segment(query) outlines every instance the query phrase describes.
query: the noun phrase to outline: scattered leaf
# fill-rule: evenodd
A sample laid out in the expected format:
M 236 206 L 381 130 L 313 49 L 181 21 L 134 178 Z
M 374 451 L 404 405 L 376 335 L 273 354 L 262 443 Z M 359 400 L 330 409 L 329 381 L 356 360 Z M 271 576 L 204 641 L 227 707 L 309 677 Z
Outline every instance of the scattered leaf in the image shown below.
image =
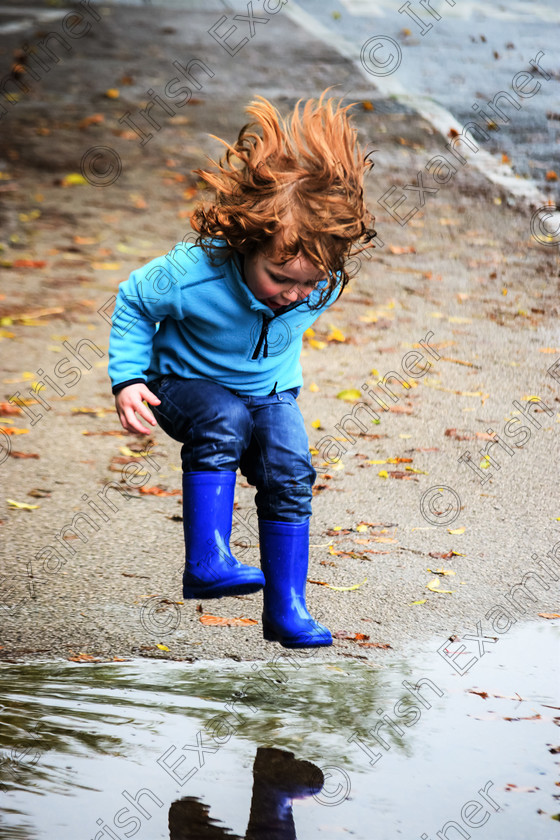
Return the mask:
M 412 246 L 397 246 L 389 245 L 389 253 L 396 255 L 412 253 L 416 253 L 416 249 Z
M 182 491 L 180 489 L 176 489 L 171 491 L 166 490 L 159 486 L 148 487 L 142 486 L 138 488 L 140 493 L 148 495 L 161 496 L 171 496 L 182 495 Z
M 560 618 L 560 614 L 556 613 L 539 613 L 538 615 L 541 617 L 548 619 L 555 619 Z
M 84 176 L 78 173 L 71 173 L 63 177 L 61 182 L 61 186 L 64 187 L 80 185 L 84 185 L 88 183 L 88 182 Z
M 111 89 L 106 90 L 105 94 L 106 98 L 113 99 L 118 99 L 120 94 L 119 90 L 114 88 L 109 88 Z
M 447 576 L 451 575 L 452 576 L 456 575 L 456 572 L 452 570 L 447 570 L 442 568 L 440 569 L 433 570 L 429 568 L 428 567 L 427 571 L 433 574 L 435 574 L 443 576 Z
M 79 662 L 101 662 L 102 660 L 91 655 L 86 653 L 81 652 L 76 655 L 68 657 L 68 661 Z
M 6 499 L 12 510 L 13 509 L 32 510 L 41 507 L 38 505 L 33 505 L 16 501 L 11 499 Z
M 339 587 L 337 586 L 331 585 L 324 581 L 314 580 L 308 579 L 309 583 L 321 585 L 325 586 L 335 591 L 352 591 L 357 589 L 366 583 L 368 579 L 366 577 L 361 583 L 348 586 Z
M 46 261 L 42 260 L 25 259 L 17 259 L 12 262 L 12 267 L 17 268 L 44 268 L 46 265 Z
M 159 650 L 166 651 L 170 651 L 170 650 L 166 645 L 158 643 L 156 646 Z
M 440 589 L 439 586 L 439 581 L 437 577 L 431 580 L 426 586 L 426 588 L 433 592 L 440 594 L 453 594 L 453 591 Z
M 202 614 L 199 619 L 202 624 L 212 626 L 237 626 L 254 625 L 258 624 L 257 620 L 243 617 L 229 618 L 220 617 L 209 614 Z
M 448 533 L 452 534 L 453 535 L 460 535 L 464 533 L 466 529 L 464 525 L 462 527 L 455 529 L 447 529 Z
M 337 394 L 337 398 L 347 401 L 354 401 L 362 398 L 361 392 L 356 389 L 346 389 L 341 391 Z
M 88 128 L 87 127 L 94 124 L 98 124 L 104 122 L 104 114 L 97 113 L 84 118 L 77 124 L 80 129 Z
M 331 330 L 326 340 L 329 341 L 346 342 L 346 338 L 342 331 L 336 327 L 330 324 Z
M 23 410 L 19 407 L 12 404 L 8 402 L 0 402 L 0 415 L 21 415 Z
M 426 603 L 426 599 L 422 599 L 410 603 L 409 606 L 416 605 L 421 605 L 425 603 Z

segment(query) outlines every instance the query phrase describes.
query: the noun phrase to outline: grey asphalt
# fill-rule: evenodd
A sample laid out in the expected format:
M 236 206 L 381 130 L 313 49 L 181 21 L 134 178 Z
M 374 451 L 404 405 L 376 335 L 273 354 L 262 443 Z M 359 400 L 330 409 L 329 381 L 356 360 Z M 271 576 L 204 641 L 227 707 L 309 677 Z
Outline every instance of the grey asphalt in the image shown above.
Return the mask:
M 3 295 L 0 306 L 3 370 L 0 400 L 29 397 L 33 381 L 43 381 L 42 402 L 2 418 L 1 428 L 24 432 L 1 435 L 2 656 L 5 660 L 84 655 L 102 659 L 148 656 L 183 659 L 265 659 L 283 650 L 262 640 L 260 595 L 201 602 L 201 611 L 225 617 L 249 617 L 259 623 L 244 627 L 204 627 L 196 601 L 181 605 L 182 535 L 180 497 L 143 494 L 135 487 L 121 447 L 141 448 L 146 439 L 119 431 L 106 369 L 112 295 L 131 270 L 167 250 L 184 236 L 197 178 L 190 173 L 223 148 L 209 134 L 233 139 L 246 120 L 243 108 L 256 93 L 272 99 L 286 114 L 300 97 L 317 96 L 327 85 L 357 104 L 353 117 L 363 143 L 376 150 L 366 193 L 383 245 L 362 266 L 341 299 L 315 324 L 316 338 L 327 346 L 303 345 L 304 386 L 299 398 L 318 475 L 311 530 L 310 580 L 353 589 L 336 590 L 310 581 L 307 586 L 309 610 L 335 633 L 366 636 L 399 652 L 413 639 L 436 649 L 450 636 L 482 632 L 495 636 L 515 623 L 558 611 L 558 566 L 545 555 L 560 543 L 557 479 L 560 384 L 560 337 L 558 331 L 558 245 L 546 235 L 533 207 L 488 181 L 477 168 L 465 163 L 402 226 L 378 200 L 394 187 L 393 200 L 404 194 L 401 216 L 415 206 L 417 173 L 434 189 L 424 166 L 438 154 L 449 157 L 447 138 L 397 100 L 384 98 L 357 65 L 279 10 L 264 26 L 234 20 L 234 10 L 218 2 L 171 8 L 111 5 L 93 6 L 88 34 L 73 40 L 68 54 L 45 69 L 7 109 L 0 147 Z M 157 128 L 139 115 L 149 96 L 162 95 L 181 64 L 196 57 L 210 69 L 187 105 L 153 112 Z M 158 429 L 138 480 L 171 493 L 181 485 L 179 446 Z M 258 565 L 253 489 L 238 475 L 233 540 L 243 561 Z M 61 17 L 0 31 L 3 74 L 9 70 L 13 50 L 40 41 L 49 30 L 67 38 Z M 411 387 L 394 380 L 376 424 L 362 407 L 360 426 L 347 417 L 354 405 L 337 397 L 346 388 L 383 395 L 376 383 L 394 371 Z M 338 637 L 321 658 L 359 657 L 375 666 L 387 653 Z M 501 440 L 489 450 L 494 462 L 481 469 L 488 434 Z M 91 183 L 66 183 L 86 162 Z M 528 62 L 540 44 L 523 44 L 518 60 Z M 234 24 L 229 51 L 218 40 Z M 535 402 L 523 424 L 508 424 Z M 39 507 L 14 510 L 6 499 Z M 361 400 L 372 409 L 380 405 L 370 395 Z M 342 331 L 346 341 L 333 339 L 333 326 Z

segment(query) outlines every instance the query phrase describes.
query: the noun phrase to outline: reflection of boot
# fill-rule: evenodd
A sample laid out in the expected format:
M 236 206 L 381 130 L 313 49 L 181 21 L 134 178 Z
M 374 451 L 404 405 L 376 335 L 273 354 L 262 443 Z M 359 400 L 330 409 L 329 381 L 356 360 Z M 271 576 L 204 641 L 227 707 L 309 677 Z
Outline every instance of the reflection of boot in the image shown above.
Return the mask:
M 172 803 L 169 813 L 169 824 L 170 840 L 242 840 L 237 835 L 233 834 L 227 829 L 220 826 L 209 815 L 209 808 L 195 797 L 186 797 Z
M 186 553 L 186 562 L 183 580 L 183 598 L 212 598 L 236 594 L 248 594 L 261 589 L 264 584 L 264 576 L 260 569 L 241 564 L 232 554 L 229 545 L 229 538 L 231 531 L 236 475 L 234 471 L 197 471 L 183 474 L 183 519 Z
M 284 646 L 290 648 L 332 645 L 332 637 L 330 631 L 311 617 L 305 605 L 305 593 L 308 565 L 309 541 L 309 520 L 297 523 L 259 519 L 261 565 L 266 581 L 264 592 L 263 625 L 264 639 L 271 641 L 278 641 Z
M 295 759 L 293 753 L 273 748 L 258 747 L 254 764 L 253 773 L 254 778 L 250 817 L 245 840 L 296 840 L 296 836 L 292 812 L 292 799 L 303 798 L 319 793 L 324 783 L 323 774 L 317 766 L 307 761 Z

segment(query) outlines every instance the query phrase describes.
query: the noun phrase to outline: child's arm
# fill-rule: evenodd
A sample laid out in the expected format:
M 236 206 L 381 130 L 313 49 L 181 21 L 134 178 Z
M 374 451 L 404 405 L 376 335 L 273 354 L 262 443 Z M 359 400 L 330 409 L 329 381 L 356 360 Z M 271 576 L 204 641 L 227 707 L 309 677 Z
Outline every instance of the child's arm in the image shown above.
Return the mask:
M 121 424 L 128 431 L 147 434 L 151 431 L 142 424 L 142 419 L 154 426 L 156 422 L 150 410 L 144 405 L 143 399 L 151 405 L 159 405 L 160 401 L 146 385 L 146 375 L 151 359 L 153 342 L 158 323 L 168 316 L 179 319 L 187 314 L 186 296 L 181 294 L 181 287 L 168 259 L 163 256 L 132 272 L 128 279 L 120 284 L 112 319 L 109 347 L 109 371 L 118 414 Z M 169 288 L 165 291 L 156 288 L 157 278 L 163 275 L 167 278 Z M 183 270 L 180 278 L 185 282 Z M 190 276 L 195 272 L 191 267 Z

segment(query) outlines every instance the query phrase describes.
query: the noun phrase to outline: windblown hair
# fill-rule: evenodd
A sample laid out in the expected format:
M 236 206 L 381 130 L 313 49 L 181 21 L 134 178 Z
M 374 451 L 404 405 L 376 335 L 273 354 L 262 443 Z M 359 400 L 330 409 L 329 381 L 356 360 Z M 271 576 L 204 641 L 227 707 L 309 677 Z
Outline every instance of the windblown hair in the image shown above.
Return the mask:
M 333 99 L 324 100 L 328 87 L 314 108 L 316 100 L 306 100 L 301 116 L 299 108 L 302 99 L 297 102 L 290 120 L 284 120 L 274 106 L 262 96 L 257 96 L 245 110 L 255 119 L 242 128 L 234 146 L 211 134 L 228 149 L 219 162 L 209 159 L 218 171 L 194 170 L 215 192 L 214 200 L 207 206 L 203 200 L 196 206 L 191 216 L 191 226 L 199 234 L 195 242 L 213 259 L 220 258 L 209 239 L 223 239 L 219 252 L 226 260 L 236 253 L 251 256 L 259 252 L 280 262 L 286 262 L 301 254 L 329 280 L 316 306 L 322 306 L 340 283 L 339 297 L 349 280 L 345 265 L 353 256 L 374 246 L 374 219 L 364 204 L 363 172 L 373 166 L 358 143 L 356 129 L 349 123 L 347 112 L 354 104 L 333 106 Z M 352 245 L 361 241 L 362 247 L 352 250 Z

